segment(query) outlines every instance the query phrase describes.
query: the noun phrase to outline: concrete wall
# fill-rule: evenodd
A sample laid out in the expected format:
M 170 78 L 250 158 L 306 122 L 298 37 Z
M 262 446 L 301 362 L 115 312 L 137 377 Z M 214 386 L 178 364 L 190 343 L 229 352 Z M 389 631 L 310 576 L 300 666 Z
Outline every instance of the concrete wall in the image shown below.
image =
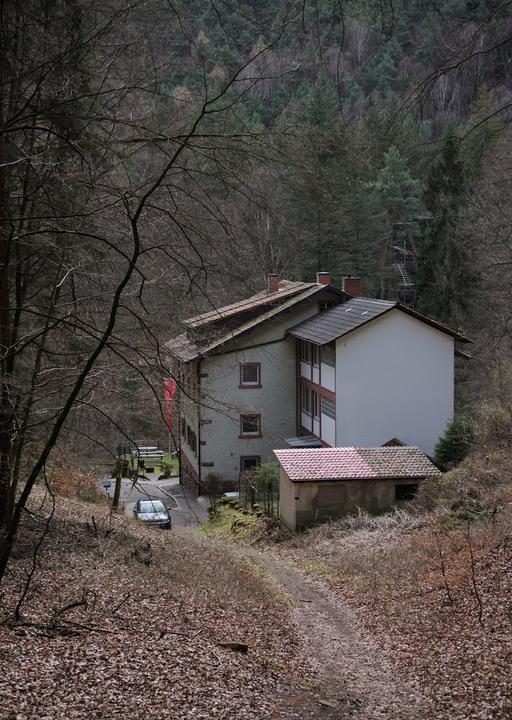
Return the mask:
M 292 530 L 296 530 L 296 525 L 295 510 L 296 506 L 295 495 L 295 485 L 289 479 L 284 470 L 280 466 L 280 488 L 279 505 L 281 522 L 286 526 Z
M 395 309 L 337 341 L 336 348 L 336 446 L 378 446 L 395 436 L 407 444 L 415 445 L 428 454 L 432 454 L 434 446 L 453 414 L 454 378 L 454 343 L 453 338 Z
M 322 521 L 342 516 L 361 508 L 372 512 L 391 507 L 395 502 L 395 488 L 397 484 L 420 484 L 415 480 L 364 480 L 291 482 L 281 467 L 280 478 L 280 519 L 287 527 L 294 530 Z
M 295 309 L 269 321 L 262 327 L 237 339 L 223 349 L 236 351 L 204 358 L 201 362 L 201 373 L 208 376 L 201 379 L 200 393 L 201 439 L 205 444 L 201 446 L 201 478 L 212 472 L 219 473 L 227 482 L 236 483 L 239 477 L 241 456 L 260 456 L 262 462 L 274 460 L 272 449 L 286 447 L 284 438 L 297 435 L 296 400 L 296 380 L 297 372 L 295 339 L 285 337 L 288 328 L 317 313 L 319 301 L 333 299 L 333 294 L 326 290 Z M 240 389 L 240 363 L 257 362 L 261 364 L 261 388 Z M 244 413 L 261 413 L 262 438 L 240 439 L 240 416 Z

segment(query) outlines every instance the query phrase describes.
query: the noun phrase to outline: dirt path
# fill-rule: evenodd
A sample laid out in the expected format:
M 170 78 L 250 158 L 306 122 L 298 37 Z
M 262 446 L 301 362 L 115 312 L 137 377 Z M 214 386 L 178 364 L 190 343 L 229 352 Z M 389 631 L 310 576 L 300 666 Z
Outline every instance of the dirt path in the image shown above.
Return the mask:
M 264 567 L 270 579 L 286 593 L 292 601 L 294 618 L 303 638 L 308 659 L 316 673 L 315 687 L 305 687 L 292 696 L 278 711 L 277 718 L 312 720 L 319 718 L 332 718 L 360 720 L 377 720 L 381 718 L 396 720 L 426 720 L 429 716 L 428 708 L 422 698 L 421 689 L 407 686 L 390 666 L 372 639 L 365 634 L 353 612 L 341 603 L 326 585 L 279 561 L 267 554 L 249 549 L 242 552 Z

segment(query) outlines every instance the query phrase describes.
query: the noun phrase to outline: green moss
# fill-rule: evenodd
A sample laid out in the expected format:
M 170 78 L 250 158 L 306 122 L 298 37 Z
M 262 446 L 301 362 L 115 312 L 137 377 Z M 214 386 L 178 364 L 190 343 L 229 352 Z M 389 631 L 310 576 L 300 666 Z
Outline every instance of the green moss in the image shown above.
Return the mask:
M 224 540 L 248 540 L 257 535 L 264 529 L 264 520 L 256 515 L 231 503 L 220 503 L 214 508 L 210 508 L 208 520 L 202 525 L 202 529 L 210 535 L 216 536 Z

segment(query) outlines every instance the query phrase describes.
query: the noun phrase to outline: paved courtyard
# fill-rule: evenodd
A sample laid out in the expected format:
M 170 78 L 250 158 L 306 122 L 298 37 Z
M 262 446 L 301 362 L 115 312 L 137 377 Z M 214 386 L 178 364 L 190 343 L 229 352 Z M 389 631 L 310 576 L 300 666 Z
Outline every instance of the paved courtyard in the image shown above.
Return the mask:
M 122 479 L 120 500 L 127 515 L 132 516 L 134 506 L 138 499 L 160 499 L 170 512 L 172 528 L 198 526 L 207 519 L 208 498 L 204 497 L 197 498 L 179 483 L 179 478 L 175 477 L 159 480 L 148 475 L 146 480 L 139 479 L 135 481 L 126 478 Z M 108 480 L 104 480 L 99 484 L 109 498 L 113 497 L 115 485 L 115 479 L 109 478 L 111 486 L 105 487 Z

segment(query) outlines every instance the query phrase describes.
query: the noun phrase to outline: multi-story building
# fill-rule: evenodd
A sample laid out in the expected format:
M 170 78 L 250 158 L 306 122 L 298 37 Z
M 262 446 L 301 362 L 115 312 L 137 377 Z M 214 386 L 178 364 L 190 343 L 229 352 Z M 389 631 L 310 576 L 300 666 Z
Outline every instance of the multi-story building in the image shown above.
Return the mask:
M 202 484 L 211 472 L 229 484 L 237 481 L 240 473 L 273 458 L 272 450 L 292 446 L 376 446 L 395 438 L 430 453 L 453 413 L 454 365 L 454 341 L 468 342 L 465 337 L 399 303 L 360 298 L 360 281 L 356 278 L 344 278 L 342 291 L 332 286 L 329 273 L 318 273 L 315 283 L 291 282 L 270 274 L 266 290 L 246 300 L 185 320 L 185 332 L 166 345 L 174 361 L 179 388 L 177 400 L 181 454 L 182 481 L 200 492 Z

